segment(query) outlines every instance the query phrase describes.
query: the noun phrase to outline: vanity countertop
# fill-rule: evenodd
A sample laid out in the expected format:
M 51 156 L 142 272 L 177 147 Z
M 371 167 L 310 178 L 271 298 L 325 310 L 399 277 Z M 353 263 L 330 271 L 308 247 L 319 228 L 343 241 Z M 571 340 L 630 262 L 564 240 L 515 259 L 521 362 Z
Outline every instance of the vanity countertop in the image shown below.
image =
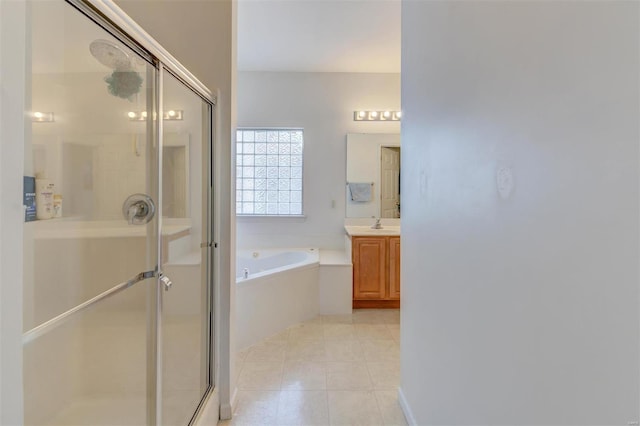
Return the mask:
M 400 236 L 400 226 L 387 226 L 383 225 L 382 229 L 374 229 L 369 226 L 362 226 L 348 225 L 344 227 L 346 231 L 349 236 Z

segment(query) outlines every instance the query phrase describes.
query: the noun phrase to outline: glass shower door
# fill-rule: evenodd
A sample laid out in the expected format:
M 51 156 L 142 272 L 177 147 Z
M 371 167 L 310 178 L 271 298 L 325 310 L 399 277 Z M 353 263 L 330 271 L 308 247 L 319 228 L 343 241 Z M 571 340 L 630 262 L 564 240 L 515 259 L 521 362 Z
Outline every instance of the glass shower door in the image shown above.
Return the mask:
M 162 379 L 162 424 L 183 425 L 188 424 L 210 384 L 211 376 L 209 370 L 211 321 L 209 316 L 211 296 L 208 292 L 210 247 L 212 222 L 208 215 L 211 198 L 210 168 L 211 154 L 210 138 L 211 106 L 166 70 L 162 70 L 162 217 L 161 221 L 162 237 L 162 252 L 161 271 L 173 284 L 162 291 L 161 337 Z
M 158 206 L 159 151 L 155 117 L 157 69 L 141 56 L 64 1 L 31 1 L 31 54 L 29 63 L 32 125 L 25 144 L 24 303 L 24 353 L 25 423 L 36 425 L 141 425 L 154 424 L 157 384 L 157 323 L 158 286 L 155 274 L 158 263 Z

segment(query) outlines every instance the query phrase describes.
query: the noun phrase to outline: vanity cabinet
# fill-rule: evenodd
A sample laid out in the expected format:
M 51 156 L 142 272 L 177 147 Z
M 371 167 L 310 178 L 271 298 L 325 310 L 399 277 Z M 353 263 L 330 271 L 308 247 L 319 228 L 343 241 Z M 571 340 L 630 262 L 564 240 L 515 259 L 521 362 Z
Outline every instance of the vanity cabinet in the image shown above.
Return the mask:
M 353 308 L 398 308 L 400 304 L 400 236 L 352 236 L 353 290 Z
M 389 237 L 389 298 L 395 300 L 400 300 L 400 237 Z

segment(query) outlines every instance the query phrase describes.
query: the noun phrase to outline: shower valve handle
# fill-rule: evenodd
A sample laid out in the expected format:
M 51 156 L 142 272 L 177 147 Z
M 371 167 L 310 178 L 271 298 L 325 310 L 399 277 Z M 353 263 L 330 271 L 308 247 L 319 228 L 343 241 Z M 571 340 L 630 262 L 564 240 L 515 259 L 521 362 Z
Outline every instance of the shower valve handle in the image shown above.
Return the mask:
M 168 291 L 171 287 L 173 283 L 172 282 L 169 277 L 161 273 L 159 277 L 160 282 L 163 284 L 165 291 Z
M 123 215 L 129 224 L 134 225 L 142 225 L 147 223 L 152 220 L 156 210 L 154 202 L 148 195 L 139 193 L 129 196 L 124 203 L 122 209 Z

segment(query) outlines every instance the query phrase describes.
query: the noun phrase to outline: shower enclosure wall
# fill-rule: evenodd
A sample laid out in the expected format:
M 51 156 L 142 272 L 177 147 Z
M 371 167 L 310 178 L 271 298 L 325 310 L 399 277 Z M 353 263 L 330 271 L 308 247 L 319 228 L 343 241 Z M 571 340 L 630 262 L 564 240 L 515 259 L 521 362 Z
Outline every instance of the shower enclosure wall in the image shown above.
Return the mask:
M 30 24 L 27 85 L 32 123 L 25 139 L 24 308 L 24 418 L 27 425 L 184 425 L 190 423 L 213 385 L 212 314 L 213 253 L 212 202 L 212 123 L 214 100 L 210 92 L 109 2 L 55 1 L 29 1 Z M 28 206 L 36 200 L 35 216 Z

